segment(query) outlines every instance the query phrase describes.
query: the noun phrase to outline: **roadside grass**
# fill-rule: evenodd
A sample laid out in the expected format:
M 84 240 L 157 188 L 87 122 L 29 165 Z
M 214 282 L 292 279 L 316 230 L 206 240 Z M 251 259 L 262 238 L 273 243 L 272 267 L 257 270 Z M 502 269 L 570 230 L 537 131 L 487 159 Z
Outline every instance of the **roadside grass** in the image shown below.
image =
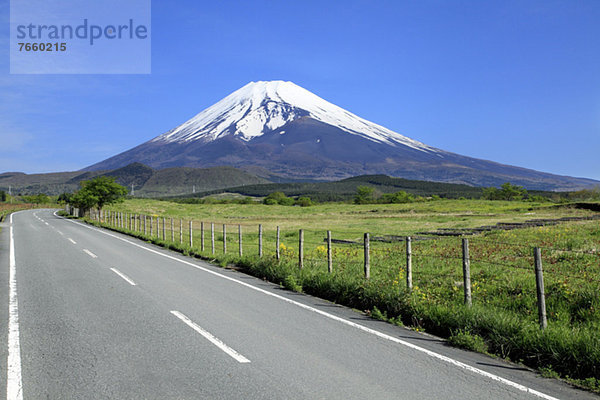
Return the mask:
M 371 279 L 364 279 L 362 238 L 364 232 L 370 232 L 372 237 L 391 235 L 413 235 L 417 232 L 494 224 L 498 222 L 520 222 L 531 219 L 590 216 L 591 211 L 521 202 L 505 202 L 473 200 L 451 200 L 395 205 L 365 205 L 329 204 L 307 207 L 226 204 L 222 205 L 188 205 L 148 200 L 128 200 L 109 210 L 152 216 L 153 238 L 149 233 L 149 218 L 144 236 L 138 219 L 136 231 L 116 229 L 190 255 L 211 260 L 222 266 L 232 266 L 295 291 L 308 293 L 370 313 L 374 317 L 448 338 L 450 344 L 476 351 L 492 354 L 539 369 L 546 376 L 556 375 L 600 393 L 600 224 L 598 220 L 564 222 L 557 225 L 491 232 L 469 237 L 473 307 L 466 307 L 463 302 L 461 238 L 449 237 L 413 241 L 413 288 L 410 292 L 405 285 L 405 246 L 403 242 L 371 242 Z M 537 246 L 542 250 L 549 327 L 543 331 L 539 329 L 532 248 Z M 354 242 L 333 244 L 333 273 L 328 273 L 325 237 L 329 228 L 334 238 Z M 304 269 L 298 269 L 298 231 L 304 228 Z M 263 258 L 258 257 L 258 223 L 263 225 Z M 275 257 L 275 227 L 280 226 L 280 260 Z M 165 240 L 157 237 L 156 218 L 160 214 L 158 234 L 162 235 L 162 217 L 167 217 Z M 243 256 L 239 255 L 238 224 L 243 226 Z M 189 220 L 194 220 L 193 248 L 189 246 Z M 210 222 L 214 222 L 215 251 L 211 245 Z M 171 243 L 170 218 L 174 218 L 175 241 Z M 202 246 L 199 220 L 204 222 L 204 251 Z M 222 224 L 228 228 L 224 242 Z M 183 231 L 179 231 L 179 219 L 183 219 Z
M 14 212 L 15 212 L 28 209 L 37 208 L 37 206 L 32 204 L 24 203 L 13 203 L 15 204 L 7 203 L 0 203 L 0 222 L 2 222 L 6 216 Z

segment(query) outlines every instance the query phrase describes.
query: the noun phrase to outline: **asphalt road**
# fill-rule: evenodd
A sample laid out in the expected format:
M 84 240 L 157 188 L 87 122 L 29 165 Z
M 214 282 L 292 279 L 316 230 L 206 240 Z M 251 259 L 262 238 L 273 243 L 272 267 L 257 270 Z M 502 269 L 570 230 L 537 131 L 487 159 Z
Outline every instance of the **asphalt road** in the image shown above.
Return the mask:
M 555 380 L 545 379 L 519 366 L 446 346 L 437 338 L 373 320 L 351 310 L 308 296 L 289 292 L 267 282 L 183 256 L 113 232 L 105 231 L 57 217 L 49 209 L 19 212 L 3 223 L 0 235 L 0 341 L 1 397 L 12 399 L 392 399 L 591 399 L 596 397 Z

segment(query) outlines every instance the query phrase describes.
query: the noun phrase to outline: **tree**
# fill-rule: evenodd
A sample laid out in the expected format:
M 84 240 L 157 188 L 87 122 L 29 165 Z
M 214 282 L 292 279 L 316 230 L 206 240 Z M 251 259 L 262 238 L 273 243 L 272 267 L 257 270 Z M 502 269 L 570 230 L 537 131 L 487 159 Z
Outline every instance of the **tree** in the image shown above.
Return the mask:
M 484 188 L 482 198 L 490 200 L 519 200 L 526 196 L 527 196 L 527 191 L 522 186 L 514 185 L 508 182 L 501 185 L 500 189 L 494 188 L 495 187 Z
M 94 195 L 87 191 L 81 189 L 74 193 L 71 197 L 69 203 L 73 206 L 80 209 L 85 213 L 85 212 L 98 204 L 98 197 Z
M 527 191 L 522 186 L 514 185 L 508 182 L 502 184 L 500 192 L 504 200 L 519 200 L 523 198 L 523 197 L 527 195 Z
M 0 191 L 0 202 L 6 202 L 7 198 L 6 192 L 4 191 Z
M 95 206 L 100 210 L 106 205 L 112 204 L 122 200 L 127 194 L 127 189 L 121 185 L 115 182 L 115 177 L 100 176 L 91 180 L 81 182 L 81 189 L 71 196 L 71 204 L 76 207 L 80 208 L 84 210 L 88 210 Z
M 497 188 L 493 187 L 486 187 L 488 188 L 483 188 L 482 193 L 482 197 L 483 199 L 492 200 L 499 200 L 500 198 L 499 192 L 500 192 Z
M 374 190 L 372 187 L 366 186 L 358 186 L 356 190 L 357 192 L 354 199 L 354 203 L 357 204 L 366 204 L 373 203 L 374 201 Z
M 57 199 L 57 202 L 62 204 L 63 203 L 70 203 L 73 195 L 70 193 L 63 193 L 59 195 Z

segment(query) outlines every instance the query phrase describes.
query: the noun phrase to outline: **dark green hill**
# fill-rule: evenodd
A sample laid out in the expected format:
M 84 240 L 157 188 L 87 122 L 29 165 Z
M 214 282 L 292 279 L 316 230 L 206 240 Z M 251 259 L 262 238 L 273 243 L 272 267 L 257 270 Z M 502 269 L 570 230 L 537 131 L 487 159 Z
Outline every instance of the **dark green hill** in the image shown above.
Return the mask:
M 391 193 L 403 191 L 419 196 L 431 196 L 435 195 L 446 198 L 472 197 L 479 198 L 483 192 L 481 188 L 465 185 L 411 180 L 400 178 L 394 178 L 384 175 L 364 175 L 331 182 L 274 183 L 240 186 L 197 193 L 192 197 L 199 197 L 226 192 L 235 193 L 247 196 L 261 197 L 277 191 L 283 192 L 288 196 L 308 196 L 312 199 L 319 202 L 332 201 L 345 201 L 353 198 L 358 186 L 369 186 L 381 193 Z

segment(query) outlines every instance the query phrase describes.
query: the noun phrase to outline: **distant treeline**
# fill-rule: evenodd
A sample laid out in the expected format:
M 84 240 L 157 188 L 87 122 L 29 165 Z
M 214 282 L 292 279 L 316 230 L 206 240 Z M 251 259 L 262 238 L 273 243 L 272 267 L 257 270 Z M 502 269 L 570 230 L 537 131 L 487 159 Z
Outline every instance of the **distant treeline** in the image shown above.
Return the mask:
M 409 180 L 400 178 L 393 178 L 383 175 L 365 175 L 332 182 L 271 183 L 243 186 L 197 193 L 192 196 L 180 196 L 180 198 L 201 197 L 228 192 L 229 193 L 237 193 L 244 196 L 259 197 L 265 197 L 274 192 L 281 192 L 290 197 L 310 197 L 313 201 L 320 202 L 353 201 L 359 186 L 367 185 L 373 187 L 377 193 L 395 193 L 399 191 L 404 191 L 416 196 L 431 196 L 435 195 L 446 198 L 458 198 L 463 197 L 480 198 L 482 194 L 482 189 L 466 185 Z
M 257 184 L 203 192 L 192 195 L 181 196 L 165 199 L 193 203 L 201 203 L 200 198 L 223 193 L 236 193 L 243 196 L 256 197 L 265 197 L 278 191 L 289 197 L 308 197 L 314 202 L 353 202 L 356 197 L 358 188 L 367 186 L 373 189 L 372 197 L 387 202 L 403 202 L 396 194 L 404 191 L 414 199 L 423 198 L 434 198 L 457 199 L 461 198 L 478 199 L 482 198 L 493 199 L 500 199 L 504 196 L 510 199 L 514 197 L 527 198 L 535 196 L 537 200 L 550 199 L 560 202 L 562 194 L 554 192 L 534 191 L 512 194 L 513 189 L 518 191 L 523 188 L 512 185 L 504 189 L 474 187 L 468 185 L 410 180 L 401 178 L 394 178 L 383 175 L 365 175 L 332 182 L 310 182 Z M 237 202 L 249 202 L 245 200 L 230 200 Z

